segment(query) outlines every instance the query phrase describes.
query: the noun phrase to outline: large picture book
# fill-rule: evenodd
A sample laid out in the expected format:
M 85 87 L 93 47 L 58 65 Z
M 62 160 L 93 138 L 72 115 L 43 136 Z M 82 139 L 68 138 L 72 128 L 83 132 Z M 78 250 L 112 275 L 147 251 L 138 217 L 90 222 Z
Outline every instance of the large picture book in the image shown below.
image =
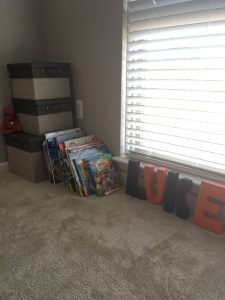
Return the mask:
M 74 177 L 77 187 L 77 189 L 81 195 L 82 196 L 87 196 L 93 193 L 94 191 L 94 187 L 90 177 L 89 170 L 86 166 L 85 158 L 86 159 L 96 156 L 101 155 L 108 152 L 106 146 L 102 143 L 98 141 L 98 142 L 93 143 L 86 145 L 76 147 L 72 148 L 67 148 L 67 152 L 71 167 L 73 171 Z
M 85 164 L 89 171 L 90 177 L 95 190 L 95 195 L 100 196 L 108 195 L 117 190 L 121 188 L 118 179 L 116 172 L 113 166 L 111 153 L 106 153 L 102 154 L 91 157 L 84 159 Z
M 80 128 L 76 128 L 72 129 L 56 132 L 45 134 L 46 141 L 46 145 L 43 144 L 43 148 L 46 147 L 45 151 L 47 150 L 49 161 L 46 165 L 50 164 L 50 167 L 52 174 L 50 178 L 51 182 L 56 184 L 57 183 L 62 182 L 62 180 L 66 181 L 64 169 L 63 170 L 62 165 L 61 158 L 58 146 L 61 142 L 62 143 L 67 140 L 73 139 L 73 140 L 80 137 L 84 135 Z

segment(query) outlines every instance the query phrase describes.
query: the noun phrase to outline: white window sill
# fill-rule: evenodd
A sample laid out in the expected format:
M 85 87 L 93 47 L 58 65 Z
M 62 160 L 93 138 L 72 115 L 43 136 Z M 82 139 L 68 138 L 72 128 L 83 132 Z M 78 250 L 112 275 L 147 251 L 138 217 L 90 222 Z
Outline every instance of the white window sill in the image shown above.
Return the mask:
M 156 163 L 155 161 L 151 161 L 147 162 L 141 161 L 140 164 L 140 175 L 141 177 L 145 166 L 148 164 L 152 164 L 156 166 L 157 167 L 163 167 L 167 168 L 172 171 L 176 171 L 179 172 L 179 177 L 180 179 L 184 178 L 188 178 L 191 179 L 194 185 L 199 187 L 202 181 L 208 181 L 218 183 L 218 182 L 221 183 L 221 181 L 217 180 L 217 177 L 213 178 L 213 175 L 205 176 L 196 175 L 186 171 L 186 170 L 177 169 L 173 167 L 167 166 L 164 164 Z M 114 158 L 113 156 L 113 160 L 119 167 L 119 169 L 125 172 L 126 171 L 127 172 L 128 163 L 129 159 L 137 160 L 139 159 L 133 158 L 128 158 L 124 156 L 115 156 Z

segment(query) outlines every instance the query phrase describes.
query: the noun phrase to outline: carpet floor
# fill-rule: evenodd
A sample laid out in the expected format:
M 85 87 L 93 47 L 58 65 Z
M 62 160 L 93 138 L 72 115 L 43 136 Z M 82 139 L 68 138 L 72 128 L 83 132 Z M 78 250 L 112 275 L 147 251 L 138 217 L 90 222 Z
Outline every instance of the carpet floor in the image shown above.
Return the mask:
M 39 184 L 33 184 L 11 173 L 0 171 L 0 300 L 31 300 L 35 299 L 46 300 L 113 299 L 119 300 L 160 299 L 225 299 L 225 233 L 217 236 L 193 225 L 191 221 L 184 221 L 171 214 L 165 213 L 161 208 L 128 196 L 121 191 L 104 198 L 91 197 L 83 199 L 67 191 L 63 185 L 54 186 L 45 181 Z

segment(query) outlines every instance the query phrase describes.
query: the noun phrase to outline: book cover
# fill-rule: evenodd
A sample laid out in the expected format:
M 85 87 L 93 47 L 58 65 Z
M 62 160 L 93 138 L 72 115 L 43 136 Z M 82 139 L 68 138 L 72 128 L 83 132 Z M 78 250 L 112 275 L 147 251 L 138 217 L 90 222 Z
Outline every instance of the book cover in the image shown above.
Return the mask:
M 79 178 L 77 172 L 75 165 L 73 161 L 73 158 L 74 152 L 72 152 L 66 148 L 65 149 L 65 150 L 67 157 L 68 166 L 70 171 L 69 180 L 74 182 L 76 187 L 76 191 L 83 197 L 85 196 L 85 194 Z
M 88 135 L 90 136 L 86 136 L 70 140 L 65 141 L 64 143 L 66 148 L 70 148 L 82 145 L 91 143 L 96 141 L 96 139 L 95 135 Z
M 47 145 L 47 141 L 45 139 L 42 144 L 44 157 L 46 168 L 48 176 L 50 182 L 53 183 L 52 169 L 51 168 L 49 156 Z
M 47 141 L 47 145 L 49 156 L 50 164 L 52 172 L 53 182 L 54 184 L 58 183 L 62 181 L 62 172 L 60 160 L 58 150 L 56 139 L 54 137 L 52 138 L 48 138 Z
M 81 133 L 83 131 L 79 128 L 73 128 L 71 129 L 60 131 L 55 132 L 47 133 L 43 136 L 45 136 L 45 139 L 56 137 L 62 135 L 77 134 Z
M 66 175 L 63 169 L 62 168 L 63 164 L 60 157 L 60 152 L 58 148 L 59 143 L 63 143 L 67 140 L 73 138 L 74 141 L 76 138 L 80 138 L 83 134 L 83 133 L 80 128 L 76 128 L 76 129 L 57 132 L 50 134 L 46 134 L 46 144 L 48 149 L 50 166 L 51 166 L 53 182 L 54 184 L 61 182 L 64 178 L 66 181 L 65 175 Z
M 90 176 L 92 181 L 95 188 L 95 193 L 97 196 L 101 196 L 108 195 L 117 190 L 121 188 L 116 172 L 113 166 L 111 153 L 106 153 L 102 155 L 98 155 L 94 157 L 85 159 L 86 166 L 89 170 Z
M 107 148 L 106 147 L 103 143 L 99 142 L 96 142 L 91 145 L 85 145 L 76 147 L 69 150 L 70 149 L 66 150 L 69 151 L 69 156 L 70 162 L 72 166 L 77 184 L 79 185 L 79 189 L 82 190 L 82 194 L 83 196 L 87 196 L 93 193 L 94 191 L 93 183 L 91 180 L 88 169 L 86 167 L 84 160 L 107 152 Z

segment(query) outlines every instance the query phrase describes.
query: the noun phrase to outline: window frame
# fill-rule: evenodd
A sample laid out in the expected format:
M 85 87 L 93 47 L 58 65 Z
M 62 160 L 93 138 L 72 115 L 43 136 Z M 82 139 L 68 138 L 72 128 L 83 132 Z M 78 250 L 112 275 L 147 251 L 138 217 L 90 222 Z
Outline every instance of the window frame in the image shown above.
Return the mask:
M 170 169 L 184 173 L 190 174 L 202 179 L 208 179 L 220 182 L 225 183 L 225 175 L 221 173 L 206 169 L 198 167 L 191 166 L 185 163 L 177 162 L 173 160 L 150 156 L 129 152 L 128 154 L 126 151 L 126 118 L 127 84 L 127 44 L 128 40 L 127 38 L 128 34 L 127 30 L 128 18 L 128 0 L 123 0 L 123 12 L 122 35 L 122 59 L 121 82 L 121 120 L 120 143 L 120 157 L 123 157 L 127 159 L 135 159 L 141 161 L 145 163 L 151 163 L 159 167 L 166 167 Z

